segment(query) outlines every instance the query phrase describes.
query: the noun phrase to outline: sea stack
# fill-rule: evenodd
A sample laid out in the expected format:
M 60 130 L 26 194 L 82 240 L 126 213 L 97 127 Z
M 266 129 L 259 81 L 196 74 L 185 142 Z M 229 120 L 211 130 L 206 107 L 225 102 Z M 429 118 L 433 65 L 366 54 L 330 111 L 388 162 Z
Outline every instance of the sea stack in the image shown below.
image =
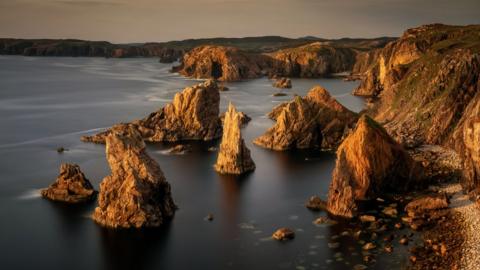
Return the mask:
M 359 120 L 355 129 L 342 143 L 337 151 L 337 160 L 329 190 L 327 208 L 331 214 L 347 218 L 353 218 L 357 213 L 357 202 L 364 200 L 373 199 L 386 192 L 393 191 L 399 192 L 407 190 L 415 185 L 415 180 L 423 177 L 420 168 L 400 145 L 393 140 L 379 124 L 364 114 Z
M 128 125 L 121 129 L 117 129 L 106 136 L 106 155 L 112 174 L 104 178 L 100 186 L 98 205 L 94 211 L 93 218 L 96 222 L 106 227 L 119 228 L 135 228 L 160 226 L 173 217 L 176 207 L 172 198 L 170 185 L 166 180 L 160 167 L 147 153 L 144 141 L 136 129 Z
M 251 158 L 249 149 L 246 146 L 241 134 L 242 118 L 242 113 L 236 111 L 236 108 L 230 103 L 227 111 L 225 115 L 223 130 L 223 134 L 218 156 L 217 161 L 214 167 L 217 172 L 224 174 L 241 174 L 255 170 L 255 164 Z
M 41 191 L 42 196 L 50 200 L 71 203 L 78 203 L 90 201 L 95 198 L 96 192 L 89 181 L 82 172 L 78 165 L 65 163 L 60 166 L 60 173 L 55 182 L 45 189 Z
M 220 96 L 218 86 L 216 82 L 212 80 L 207 81 L 184 89 L 183 91 L 176 94 L 172 102 L 168 104 L 163 108 L 151 114 L 145 118 L 128 124 L 136 129 L 145 141 L 156 142 L 175 142 L 189 140 L 201 140 L 206 141 L 216 139 L 221 136 L 221 121 L 219 117 L 219 110 Z M 105 143 L 105 137 L 112 132 L 112 128 L 96 135 L 82 137 L 83 142 Z M 116 129 L 128 126 L 122 124 L 115 128 Z
M 310 90 L 306 97 L 295 96 L 293 100 L 287 103 L 281 104 L 274 108 L 268 116 L 276 121 L 276 124 L 268 130 L 261 136 L 255 139 L 254 143 L 262 147 L 277 150 L 316 148 L 326 149 L 324 150 L 334 149 L 339 145 L 344 135 L 349 129 L 353 127 L 357 119 L 357 115 L 346 108 L 339 103 L 329 94 L 327 90 L 320 86 L 316 86 Z

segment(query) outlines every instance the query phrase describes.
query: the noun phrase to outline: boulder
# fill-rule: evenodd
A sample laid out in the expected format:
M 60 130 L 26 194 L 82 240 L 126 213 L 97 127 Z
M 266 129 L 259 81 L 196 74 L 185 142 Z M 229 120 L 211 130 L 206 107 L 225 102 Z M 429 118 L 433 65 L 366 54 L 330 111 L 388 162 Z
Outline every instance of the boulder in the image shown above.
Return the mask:
M 54 201 L 58 201 L 70 203 L 78 203 L 90 201 L 95 198 L 96 192 L 90 182 L 81 171 L 79 165 L 66 163 L 61 165 L 60 169 L 60 173 L 55 182 L 45 189 L 41 190 L 41 195 L 46 198 Z
M 274 83 L 273 84 L 274 87 L 279 88 L 292 88 L 292 84 L 291 79 L 283 77 L 281 78 L 276 79 Z
M 358 201 L 373 199 L 386 192 L 392 192 L 405 191 L 415 186 L 417 179 L 421 179 L 422 175 L 420 168 L 400 145 L 392 139 L 380 125 L 364 114 L 359 120 L 354 130 L 342 143 L 337 151 L 337 160 L 329 189 L 327 205 L 328 211 L 333 215 L 351 218 L 357 214 L 358 206 Z
M 295 234 L 293 230 L 289 228 L 281 228 L 277 230 L 276 230 L 272 236 L 272 238 L 279 241 L 290 240 L 294 238 L 295 236 Z
M 254 143 L 260 146 L 274 150 L 301 149 L 311 148 L 334 149 L 338 146 L 346 133 L 355 123 L 357 119 L 356 114 L 348 110 L 334 99 L 325 89 L 320 86 L 316 86 L 310 90 L 308 94 L 304 97 L 295 96 L 293 100 L 287 103 L 281 104 L 274 108 L 269 117 L 276 120 L 276 124 L 264 134 L 254 140 Z
M 408 203 L 405 207 L 405 211 L 407 212 L 408 216 L 414 218 L 418 217 L 422 217 L 426 214 L 428 214 L 434 211 L 447 208 L 449 206 L 448 197 L 444 194 L 428 194 L 430 195 L 425 195 L 415 199 Z
M 128 126 L 137 129 L 145 141 L 156 142 L 175 142 L 189 140 L 201 140 L 206 141 L 215 139 L 221 137 L 221 122 L 219 116 L 219 107 L 220 97 L 217 84 L 214 80 L 207 80 L 207 81 L 184 89 L 183 91 L 176 94 L 173 101 L 158 111 L 152 113 L 144 119 L 138 120 L 128 124 L 129 125 L 121 124 L 101 133 L 91 136 L 83 136 L 81 140 L 85 142 L 104 143 L 105 138 L 112 130 L 124 128 Z
M 170 185 L 166 180 L 160 167 L 147 153 L 145 144 L 139 132 L 131 126 L 126 125 L 125 128 L 112 131 L 106 138 L 106 156 L 112 173 L 103 179 L 100 188 L 98 203 L 93 215 L 93 219 L 103 226 L 115 228 L 135 228 L 160 226 L 173 217 L 176 207 L 172 198 Z
M 230 103 L 226 113 L 223 128 L 223 134 L 217 161 L 214 167 L 217 172 L 224 174 L 242 174 L 255 169 L 255 164 L 251 158 L 249 149 L 246 146 L 241 134 L 242 114 L 236 111 L 235 107 Z

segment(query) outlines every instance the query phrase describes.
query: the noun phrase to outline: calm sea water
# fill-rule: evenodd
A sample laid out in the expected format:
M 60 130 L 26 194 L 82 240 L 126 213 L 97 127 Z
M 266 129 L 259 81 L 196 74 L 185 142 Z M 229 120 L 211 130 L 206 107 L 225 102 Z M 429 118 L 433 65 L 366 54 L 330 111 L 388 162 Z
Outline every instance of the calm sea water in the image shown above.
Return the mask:
M 137 231 L 114 231 L 99 227 L 89 217 L 96 203 L 74 206 L 55 203 L 40 198 L 38 190 L 55 181 L 61 163 L 70 162 L 78 163 L 97 190 L 103 177 L 109 174 L 103 146 L 79 142 L 80 136 L 93 133 L 112 124 L 141 118 L 167 103 L 177 91 L 197 82 L 168 73 L 170 66 L 158 63 L 155 59 L 49 58 L 39 58 L 0 56 L 0 260 L 2 269 L 351 269 L 354 265 L 362 263 L 361 245 L 355 239 L 340 234 L 349 228 L 346 224 L 331 226 L 315 226 L 312 221 L 326 213 L 314 213 L 304 208 L 304 202 L 312 195 L 326 196 L 335 160 L 334 154 L 307 151 L 273 152 L 255 146 L 250 142 L 274 123 L 264 116 L 277 103 L 291 99 L 293 93 L 304 95 L 314 85 L 321 84 L 343 104 L 354 111 L 362 110 L 363 100 L 349 95 L 356 83 L 333 79 L 295 79 L 287 97 L 271 97 L 276 90 L 266 78 L 227 84 L 230 92 L 222 92 L 221 111 L 230 101 L 254 119 L 242 131 L 257 167 L 254 173 L 239 178 L 220 176 L 212 168 L 216 158 L 216 152 L 209 152 L 207 148 L 219 142 L 193 144 L 194 152 L 183 155 L 164 155 L 167 145 L 148 145 L 148 151 L 159 163 L 172 187 L 174 200 L 180 208 L 172 222 L 162 228 Z M 398 269 L 406 262 L 404 254 L 378 255 L 376 264 L 369 266 L 379 269 Z M 297 236 L 293 241 L 282 243 L 271 240 L 270 235 L 278 228 L 284 226 L 295 228 Z M 61 146 L 69 149 L 62 154 L 56 153 L 56 148 Z M 213 222 L 205 221 L 204 217 L 211 212 L 214 216 Z M 339 248 L 329 248 L 328 242 L 340 242 Z

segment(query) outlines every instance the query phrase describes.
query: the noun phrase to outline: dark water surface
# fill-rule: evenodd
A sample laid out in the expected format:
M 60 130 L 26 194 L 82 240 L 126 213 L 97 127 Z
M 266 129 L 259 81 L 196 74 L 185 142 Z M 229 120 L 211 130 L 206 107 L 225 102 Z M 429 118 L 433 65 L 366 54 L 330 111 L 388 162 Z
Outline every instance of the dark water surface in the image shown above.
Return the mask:
M 304 207 L 305 200 L 315 193 L 325 198 L 335 161 L 334 154 L 308 151 L 273 152 L 252 145 L 251 141 L 273 124 L 264 116 L 277 103 L 291 99 L 293 93 L 303 95 L 314 85 L 321 84 L 343 104 L 353 110 L 360 111 L 364 101 L 349 94 L 357 83 L 333 79 L 295 79 L 287 97 L 271 97 L 276 90 L 266 78 L 229 84 L 230 91 L 221 93 L 223 112 L 229 100 L 253 119 L 242 132 L 257 166 L 256 172 L 239 178 L 220 176 L 212 168 L 216 158 L 216 152 L 209 152 L 207 148 L 219 142 L 193 144 L 194 152 L 183 155 L 164 155 L 167 145 L 149 145 L 148 151 L 159 163 L 172 187 L 174 200 L 180 208 L 172 222 L 162 228 L 138 231 L 114 231 L 101 228 L 89 218 L 96 203 L 78 206 L 64 205 L 41 199 L 38 190 L 49 185 L 56 178 L 60 164 L 64 162 L 77 162 L 96 188 L 109 171 L 103 146 L 79 142 L 80 136 L 92 133 L 118 122 L 124 122 L 143 117 L 169 101 L 178 90 L 197 82 L 168 73 L 169 65 L 161 64 L 154 59 L 50 58 L 0 57 L 0 269 L 349 269 L 362 262 L 361 244 L 349 236 L 341 236 L 347 225 L 317 226 L 311 223 L 315 218 L 326 213 L 312 213 Z M 399 269 L 406 259 L 399 255 L 379 255 L 373 269 Z M 293 241 L 281 243 L 271 240 L 270 236 L 276 228 L 284 226 L 295 228 L 297 237 Z M 215 216 L 212 222 L 205 221 L 204 217 L 211 212 Z M 339 248 L 329 248 L 328 242 L 340 242 Z M 61 154 L 55 151 L 61 145 L 69 150 Z

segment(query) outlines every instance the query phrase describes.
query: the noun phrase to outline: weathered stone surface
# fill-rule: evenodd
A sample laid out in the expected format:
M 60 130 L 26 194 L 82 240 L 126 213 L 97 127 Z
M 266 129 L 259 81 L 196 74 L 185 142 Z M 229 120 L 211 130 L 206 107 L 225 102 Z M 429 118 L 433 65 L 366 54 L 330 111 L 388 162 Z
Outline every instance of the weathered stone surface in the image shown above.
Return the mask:
M 357 119 L 357 115 L 347 109 L 339 103 L 322 87 L 316 86 L 310 90 L 308 94 L 304 97 L 295 96 L 293 100 L 287 103 L 278 105 L 268 116 L 276 120 L 276 124 L 263 135 L 255 139 L 254 143 L 263 147 L 275 150 L 284 150 L 296 148 L 300 149 L 311 148 L 334 149 L 339 145 L 344 135 L 355 123 Z
M 216 46 L 208 45 L 195 48 L 184 55 L 181 66 L 174 68 L 181 74 L 185 76 L 201 79 L 207 79 L 212 78 L 221 81 L 238 81 L 244 79 L 258 78 L 264 75 L 262 68 L 268 66 L 268 57 L 261 55 L 248 53 L 236 48 L 232 47 Z
M 357 214 L 358 201 L 376 198 L 385 192 L 392 191 L 405 191 L 415 185 L 416 180 L 422 177 L 422 173 L 419 167 L 402 147 L 392 139 L 380 125 L 364 114 L 359 120 L 355 129 L 342 143 L 337 151 L 337 160 L 329 190 L 327 206 L 329 212 L 334 215 L 351 218 Z
M 303 46 L 285 49 L 269 54 L 273 59 L 273 65 L 270 72 L 275 75 L 289 77 L 309 77 L 307 78 L 328 76 L 334 73 L 349 71 L 351 70 L 355 62 L 356 50 L 352 49 L 333 45 L 328 42 L 315 42 Z
M 405 210 L 409 216 L 413 218 L 417 217 L 421 217 L 426 214 L 429 214 L 429 212 L 441 209 L 447 208 L 449 204 L 448 197 L 444 194 L 428 194 L 430 195 L 425 195 L 415 199 L 407 204 L 405 207 Z
M 326 208 L 327 203 L 319 197 L 317 196 L 313 196 L 309 198 L 309 199 L 305 204 L 306 207 L 311 210 L 314 211 L 326 210 L 327 206 Z
M 160 226 L 173 217 L 176 207 L 172 198 L 170 185 L 166 180 L 160 167 L 146 152 L 145 145 L 139 132 L 131 126 L 125 126 L 125 128 L 114 130 L 106 136 L 106 156 L 112 173 L 103 179 L 100 188 L 98 203 L 93 215 L 93 219 L 102 226 L 117 228 L 135 228 Z
M 251 117 L 250 117 L 246 114 L 244 112 L 238 111 L 237 113 L 239 114 L 240 120 L 242 127 L 247 125 L 252 119 Z M 222 122 L 223 125 L 224 123 L 225 117 L 225 113 L 222 113 L 220 116 L 220 118 Z
M 45 189 L 41 191 L 42 196 L 49 199 L 54 201 L 58 201 L 70 203 L 79 203 L 93 200 L 95 198 L 96 192 L 91 184 L 81 171 L 79 166 L 75 164 L 70 164 L 66 163 L 61 165 L 60 169 L 60 173 L 55 182 Z
M 277 88 L 292 88 L 292 84 L 291 79 L 283 77 L 281 78 L 275 79 L 273 86 Z
M 219 118 L 219 107 L 220 97 L 217 84 L 212 80 L 207 81 L 184 89 L 183 91 L 176 94 L 173 101 L 158 111 L 152 113 L 144 119 L 138 120 L 128 124 L 139 132 L 144 140 L 152 142 L 161 142 L 165 141 L 172 142 L 190 140 L 202 140 L 207 141 L 221 137 L 221 122 Z M 82 141 L 87 142 L 104 143 L 107 135 L 111 133 L 111 129 L 96 135 L 90 136 L 83 136 Z M 112 128 L 113 129 L 120 129 L 128 126 L 123 124 Z
M 274 233 L 272 236 L 272 238 L 279 241 L 290 240 L 294 238 L 295 236 L 295 234 L 293 230 L 289 228 L 281 228 L 274 232 Z
M 223 134 L 217 161 L 214 167 L 217 172 L 224 174 L 242 174 L 255 169 L 255 164 L 251 158 L 249 149 L 246 146 L 241 134 L 242 114 L 236 111 L 235 107 L 230 103 L 226 113 L 223 128 Z

